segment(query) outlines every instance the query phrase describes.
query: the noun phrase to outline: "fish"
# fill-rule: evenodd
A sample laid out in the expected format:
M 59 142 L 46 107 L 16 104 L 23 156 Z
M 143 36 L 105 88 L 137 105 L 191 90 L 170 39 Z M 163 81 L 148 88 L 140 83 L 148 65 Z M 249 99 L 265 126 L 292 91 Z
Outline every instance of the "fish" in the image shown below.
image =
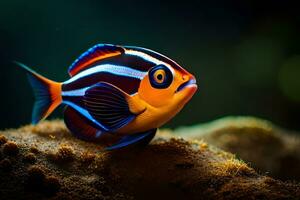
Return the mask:
M 63 117 L 66 126 L 74 136 L 80 139 L 90 141 L 94 141 L 105 135 L 114 135 L 119 137 L 119 140 L 113 144 L 105 147 L 106 150 L 113 150 L 141 143 L 148 144 L 154 137 L 158 128 L 166 123 L 176 115 L 192 97 L 197 90 L 197 86 L 195 76 L 190 73 L 174 61 L 164 55 L 149 49 L 135 46 L 128 46 L 108 44 L 97 44 L 86 51 L 77 58 L 70 66 L 68 70 L 70 78 L 63 82 L 59 82 L 53 81 L 39 74 L 27 66 L 19 62 L 15 62 L 26 72 L 29 81 L 32 87 L 35 98 L 32 114 L 32 124 L 36 124 L 42 120 L 46 119 L 60 104 L 65 106 Z

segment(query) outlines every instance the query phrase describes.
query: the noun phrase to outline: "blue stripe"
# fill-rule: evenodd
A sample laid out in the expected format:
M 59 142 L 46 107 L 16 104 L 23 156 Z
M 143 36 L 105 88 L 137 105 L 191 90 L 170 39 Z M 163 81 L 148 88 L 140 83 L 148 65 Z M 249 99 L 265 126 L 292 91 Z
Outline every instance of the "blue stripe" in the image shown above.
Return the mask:
M 70 106 L 74 109 L 76 110 L 85 117 L 92 122 L 105 131 L 107 131 L 109 130 L 97 121 L 90 115 L 88 111 L 77 105 L 69 101 L 64 101 L 61 103 L 63 103 Z
M 112 74 L 122 76 L 134 78 L 141 80 L 142 80 L 147 73 L 147 72 L 142 71 L 130 68 L 131 67 L 117 65 L 107 64 L 101 64 L 103 65 L 98 65 L 81 72 L 78 74 L 74 76 L 65 82 L 63 83 L 66 84 L 71 83 L 79 79 L 101 72 L 111 73 Z

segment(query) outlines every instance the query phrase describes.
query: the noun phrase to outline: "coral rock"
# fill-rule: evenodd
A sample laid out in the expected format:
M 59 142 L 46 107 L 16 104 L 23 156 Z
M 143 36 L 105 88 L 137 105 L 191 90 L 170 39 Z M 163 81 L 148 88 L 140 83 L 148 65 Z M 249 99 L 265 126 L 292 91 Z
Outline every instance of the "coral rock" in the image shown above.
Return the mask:
M 7 155 L 14 156 L 12 155 L 17 155 L 19 151 L 18 145 L 14 142 L 8 141 L 10 142 L 5 143 L 3 147 L 3 153 Z
M 0 168 L 5 171 L 7 171 L 11 170 L 12 166 L 12 164 L 10 160 L 6 158 L 0 161 Z
M 27 162 L 31 163 L 35 163 L 36 159 L 36 157 L 34 153 L 29 153 L 24 156 L 24 161 Z
M 189 140 L 203 140 L 226 151 L 236 154 L 237 157 L 249 163 L 257 170 L 266 173 L 271 176 L 283 180 L 300 181 L 300 138 L 298 133 L 291 132 L 278 127 L 268 121 L 250 117 L 227 117 L 209 123 L 179 129 L 175 130 L 175 134 Z
M 13 161 L 13 167 L 9 173 L 0 169 L 0 193 L 1 199 L 116 199 L 225 199 L 300 199 L 300 185 L 296 183 L 286 183 L 258 173 L 244 162 L 235 158 L 233 154 L 221 150 L 199 140 L 187 140 L 173 136 L 171 131 L 167 134 L 161 131 L 150 144 L 144 147 L 130 148 L 107 152 L 99 151 L 102 147 L 100 143 L 82 141 L 72 136 L 60 120 L 45 121 L 36 126 L 27 126 L 17 130 L 3 131 L 4 136 L 18 144 L 21 156 L 10 157 Z M 36 165 L 30 165 L 24 161 L 23 152 L 30 153 L 33 146 L 38 150 Z M 49 135 L 55 136 L 50 139 Z
M 7 138 L 3 135 L 0 135 L 0 145 L 3 144 L 5 144 L 7 142 Z

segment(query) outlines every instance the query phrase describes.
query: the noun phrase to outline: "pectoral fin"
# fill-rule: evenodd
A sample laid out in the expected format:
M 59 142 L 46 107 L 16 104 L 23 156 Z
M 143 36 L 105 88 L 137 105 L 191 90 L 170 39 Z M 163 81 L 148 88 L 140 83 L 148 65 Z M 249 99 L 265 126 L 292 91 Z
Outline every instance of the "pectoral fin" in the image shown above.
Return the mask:
M 84 100 L 86 109 L 87 109 L 91 116 L 104 126 L 109 131 L 113 131 L 118 129 L 126 125 L 132 121 L 135 117 L 143 111 L 143 107 L 140 105 L 138 105 L 138 100 L 134 97 L 132 97 L 120 89 L 108 83 L 104 82 L 99 82 L 87 90 L 84 96 Z
M 132 135 L 125 136 L 119 141 L 115 144 L 111 146 L 106 148 L 106 150 L 113 150 L 118 149 L 134 144 L 138 144 L 140 143 L 147 144 L 152 140 L 156 133 L 156 130 L 158 129 L 152 129 L 152 130 L 145 132 Z

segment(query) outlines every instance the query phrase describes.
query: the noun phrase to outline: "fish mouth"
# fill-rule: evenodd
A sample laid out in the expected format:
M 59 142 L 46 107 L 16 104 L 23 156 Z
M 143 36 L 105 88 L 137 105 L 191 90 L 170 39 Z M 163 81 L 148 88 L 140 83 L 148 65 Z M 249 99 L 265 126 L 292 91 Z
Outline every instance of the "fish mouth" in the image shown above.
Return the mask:
M 190 80 L 181 84 L 177 89 L 175 93 L 179 92 L 180 91 L 189 86 L 193 86 L 192 85 L 196 86 L 196 80 L 194 79 L 190 79 Z

